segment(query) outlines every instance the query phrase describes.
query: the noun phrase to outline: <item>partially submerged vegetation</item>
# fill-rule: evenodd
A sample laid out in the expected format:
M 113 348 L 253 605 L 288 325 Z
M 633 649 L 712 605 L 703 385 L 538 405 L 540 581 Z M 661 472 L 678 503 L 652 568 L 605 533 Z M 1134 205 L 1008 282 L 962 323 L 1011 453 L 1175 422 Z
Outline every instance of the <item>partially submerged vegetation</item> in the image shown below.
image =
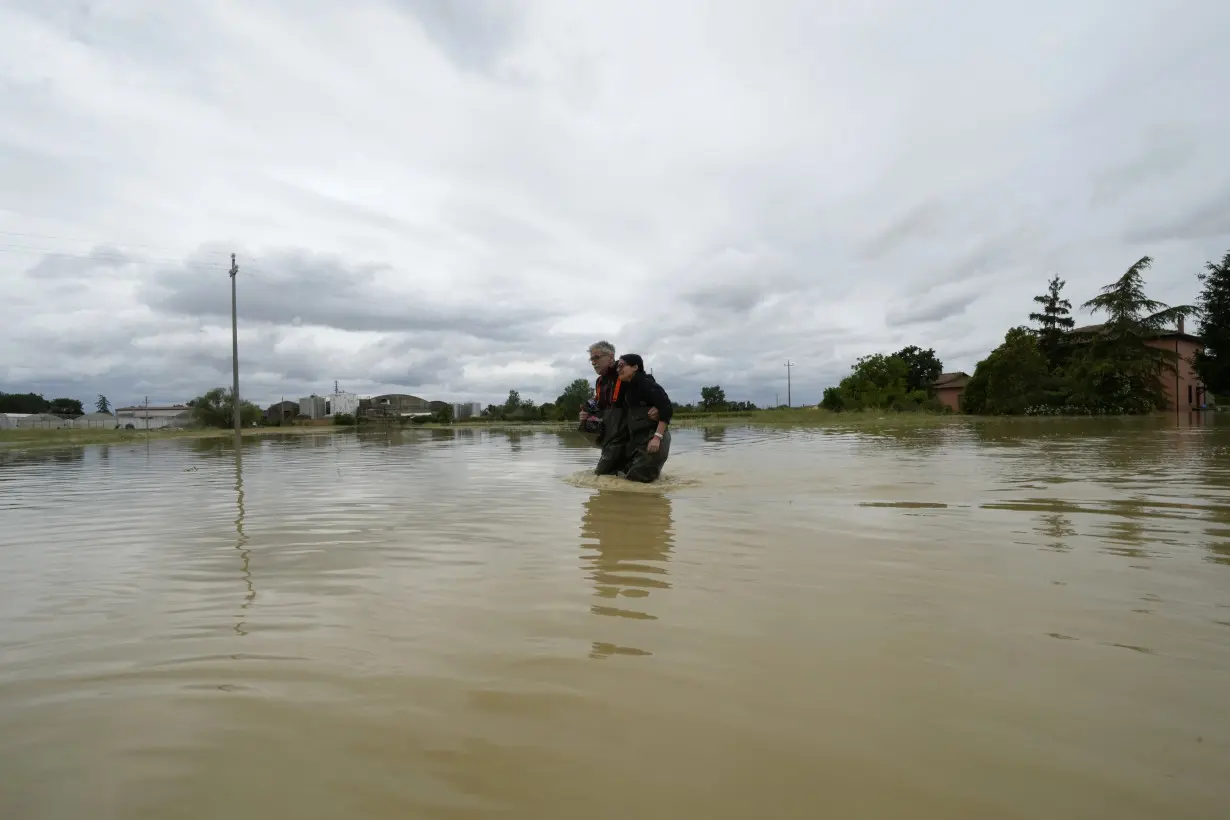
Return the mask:
M 53 429 L 33 428 L 24 428 L 0 430 L 0 449 L 33 449 L 100 444 L 121 444 L 174 439 L 212 439 L 234 437 L 234 429 L 188 427 L 145 430 L 103 428 L 82 429 L 68 428 Z M 317 426 L 287 427 L 256 427 L 246 428 L 242 431 L 244 437 L 292 435 L 329 434 L 340 431 L 336 428 Z

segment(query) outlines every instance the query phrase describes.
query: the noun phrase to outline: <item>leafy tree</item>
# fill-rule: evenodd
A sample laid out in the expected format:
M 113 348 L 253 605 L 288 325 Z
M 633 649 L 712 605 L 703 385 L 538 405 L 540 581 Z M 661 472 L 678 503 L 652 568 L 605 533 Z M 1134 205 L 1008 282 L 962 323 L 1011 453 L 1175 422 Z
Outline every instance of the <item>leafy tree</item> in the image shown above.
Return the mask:
M 723 389 L 717 385 L 707 386 L 701 388 L 701 407 L 707 411 L 719 411 L 725 408 L 726 404 L 726 398 Z
M 554 416 L 560 420 L 575 419 L 582 407 L 593 395 L 593 387 L 586 379 L 576 379 L 567 386 L 554 403 Z
M 99 394 L 95 404 L 96 412 L 101 413 L 112 413 L 112 408 L 106 396 Z
M 1195 364 L 1196 371 L 1212 395 L 1223 396 L 1230 395 L 1230 252 L 1226 252 L 1220 263 L 1206 263 L 1206 272 L 1196 274 L 1204 286 L 1198 300 L 1201 321 L 1199 331 L 1205 346 L 1204 351 L 1197 354 Z
M 853 410 L 870 409 L 917 410 L 928 402 L 928 394 L 922 390 L 910 390 L 907 383 L 910 370 L 906 361 L 896 355 L 875 354 L 862 357 L 852 366 L 850 374 L 841 380 L 835 394 L 826 389 L 827 405 L 822 400 L 822 406 L 831 409 Z
M 930 386 L 942 373 L 942 364 L 935 354 L 933 349 L 923 350 L 916 346 L 907 346 L 893 355 L 905 362 L 907 367 L 906 386 L 909 391 L 927 390 Z
M 839 412 L 846 409 L 845 403 L 841 389 L 835 386 L 824 388 L 821 404 L 820 402 L 821 407 L 830 411 Z
M 976 414 L 1023 414 L 1030 408 L 1046 404 L 1053 398 L 1048 391 L 1053 388 L 1054 380 L 1036 334 L 1026 327 L 1015 327 L 1008 331 L 1002 343 L 976 365 L 975 371 L 962 394 L 962 407 L 965 412 Z
M 758 409 L 754 402 L 748 401 L 732 401 L 727 404 L 727 410 L 734 412 L 743 412 L 754 411 Z
M 1143 271 L 1151 265 L 1152 259 L 1145 255 L 1133 265 L 1115 282 L 1102 288 L 1100 294 L 1084 303 L 1082 308 L 1106 313 L 1108 318 L 1102 325 L 1084 336 L 1083 347 L 1070 369 L 1069 377 L 1076 402 L 1096 411 L 1139 413 L 1164 408 L 1166 399 L 1161 380 L 1163 369 L 1178 367 L 1178 355 L 1172 350 L 1150 346 L 1147 341 L 1163 331 L 1175 326 L 1180 318 L 1196 312 L 1196 307 L 1185 305 L 1172 307 L 1147 297 L 1144 292 Z
M 216 387 L 198 397 L 190 403 L 193 420 L 206 427 L 229 428 L 233 426 L 234 395 L 230 388 Z M 261 416 L 261 409 L 253 403 L 241 399 L 240 406 L 241 425 L 247 427 L 258 421 Z
M 505 415 L 509 416 L 515 413 L 521 407 L 522 403 L 519 394 L 518 390 L 510 390 L 509 395 L 502 409 Z
M 548 402 L 539 406 L 539 417 L 543 420 L 549 420 L 555 418 L 557 409 L 553 403 Z
M 69 416 L 80 416 L 84 414 L 82 403 L 80 400 L 65 398 L 56 398 L 51 401 L 47 412 L 58 415 Z
M 41 394 L 30 393 L 22 394 L 16 394 L 0 392 L 0 412 L 7 413 L 26 413 L 30 414 L 48 412 L 50 405 Z
M 1033 301 L 1042 306 L 1041 312 L 1031 312 L 1028 317 L 1039 325 L 1036 333 L 1039 342 L 1039 346 L 1052 370 L 1060 369 L 1065 362 L 1069 348 L 1067 331 L 1074 327 L 1074 319 L 1070 316 L 1071 302 L 1060 295 L 1065 284 L 1056 274 L 1048 283 L 1047 293 L 1033 297 Z
M 450 404 L 446 404 L 434 414 L 433 421 L 442 424 L 452 424 L 454 417 L 454 407 Z

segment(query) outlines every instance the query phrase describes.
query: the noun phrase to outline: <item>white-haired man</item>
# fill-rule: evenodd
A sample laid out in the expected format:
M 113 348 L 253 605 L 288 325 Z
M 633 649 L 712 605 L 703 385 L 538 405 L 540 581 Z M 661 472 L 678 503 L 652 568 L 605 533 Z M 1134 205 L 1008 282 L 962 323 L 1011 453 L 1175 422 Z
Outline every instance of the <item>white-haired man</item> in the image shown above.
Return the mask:
M 604 419 L 618 395 L 618 379 L 615 367 L 616 357 L 615 347 L 608 341 L 600 340 L 590 345 L 588 349 L 589 361 L 597 376 L 594 395 L 587 405 L 580 408 L 580 429 L 594 437 L 592 440 L 595 445 L 602 448 L 611 431 L 612 425 L 603 424 Z M 658 415 L 656 408 L 651 408 L 649 416 L 652 420 L 657 421 Z

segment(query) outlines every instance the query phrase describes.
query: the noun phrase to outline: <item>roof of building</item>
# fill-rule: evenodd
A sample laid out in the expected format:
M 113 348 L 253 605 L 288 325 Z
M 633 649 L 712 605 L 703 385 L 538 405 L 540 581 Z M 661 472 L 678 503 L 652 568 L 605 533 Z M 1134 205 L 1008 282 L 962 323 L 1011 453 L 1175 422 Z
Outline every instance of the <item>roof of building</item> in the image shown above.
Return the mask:
M 1199 344 L 1203 344 L 1203 340 L 1199 337 L 1189 333 L 1175 329 L 1167 329 L 1152 335 L 1150 338 L 1159 339 L 1168 339 L 1172 338 L 1185 340 L 1194 342 Z M 1072 328 L 1067 332 L 1076 334 L 1089 335 L 1095 334 L 1103 329 L 1107 323 L 1097 323 Z
M 161 412 L 172 411 L 186 411 L 192 409 L 186 405 L 181 404 L 167 405 L 142 405 L 122 407 L 116 409 L 116 413 L 132 413 L 150 411 L 157 411 Z
M 932 388 L 947 388 L 962 387 L 966 385 L 971 377 L 962 371 L 943 373 L 932 383 Z

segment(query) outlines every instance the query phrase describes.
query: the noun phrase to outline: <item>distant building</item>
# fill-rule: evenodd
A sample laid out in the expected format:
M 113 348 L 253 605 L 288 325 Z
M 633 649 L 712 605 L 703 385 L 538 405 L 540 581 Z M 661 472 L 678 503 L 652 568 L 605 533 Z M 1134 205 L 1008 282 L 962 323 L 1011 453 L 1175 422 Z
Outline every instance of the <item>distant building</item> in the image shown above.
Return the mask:
M 283 400 L 270 406 L 265 410 L 264 415 L 267 422 L 275 422 L 292 421 L 299 416 L 300 406 L 298 403 L 287 400 Z
M 79 429 L 114 429 L 117 425 L 117 421 L 116 417 L 109 413 L 102 413 L 94 412 L 71 418 L 71 427 Z
M 931 387 L 937 399 L 945 406 L 955 412 L 962 412 L 961 397 L 971 377 L 966 373 L 958 371 L 958 372 L 943 373 L 932 383 Z
M 1207 401 L 1207 389 L 1196 374 L 1193 363 L 1196 354 L 1204 350 L 1204 343 L 1199 337 L 1186 333 L 1184 317 L 1180 317 L 1175 330 L 1162 331 L 1145 340 L 1148 346 L 1175 352 L 1180 358 L 1175 366 L 1166 365 L 1159 379 L 1166 398 L 1166 409 L 1176 411 L 1190 411 L 1202 409 Z M 1069 333 L 1087 338 L 1095 336 L 1105 325 L 1097 324 L 1072 329 Z
M 313 395 L 312 396 L 300 398 L 299 403 L 299 415 L 303 417 L 315 420 L 324 418 L 328 413 L 328 405 L 325 397 Z
M 36 413 L 32 414 L 16 413 L 5 413 L 0 415 L 0 429 L 59 429 L 72 427 L 72 421 L 50 413 Z
M 145 405 L 124 407 L 116 409 L 115 420 L 120 427 L 131 425 L 137 429 L 160 429 L 170 427 L 186 427 L 192 425 L 192 408 L 182 404 L 172 405 Z
M 428 414 L 432 413 L 429 401 L 419 397 L 407 394 L 386 394 L 362 400 L 361 405 L 365 412 L 372 415 L 412 416 Z
M 340 391 L 336 391 L 329 396 L 329 401 L 328 414 L 333 415 L 344 414 L 353 415 L 357 414 L 359 407 L 359 398 L 357 394 Z
M 481 403 L 472 402 L 468 403 L 453 403 L 453 416 L 455 420 L 462 420 L 479 417 L 482 413 L 482 407 Z

